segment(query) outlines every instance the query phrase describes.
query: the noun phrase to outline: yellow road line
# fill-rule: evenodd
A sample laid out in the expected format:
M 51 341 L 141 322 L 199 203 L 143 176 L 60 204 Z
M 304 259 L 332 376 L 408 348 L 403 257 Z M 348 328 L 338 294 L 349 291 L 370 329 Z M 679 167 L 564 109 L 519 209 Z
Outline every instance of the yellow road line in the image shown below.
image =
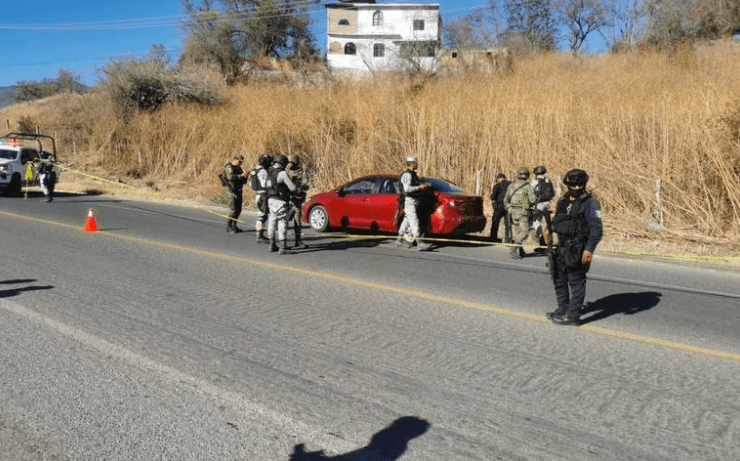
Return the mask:
M 628 252 L 616 252 L 601 250 L 598 253 L 632 256 L 645 256 L 670 260 L 696 262 L 701 263 L 736 263 L 740 262 L 740 256 L 709 256 L 682 254 L 683 255 L 663 255 L 646 252 L 642 253 Z M 80 176 L 116 187 L 137 191 L 141 190 L 140 188 L 108 180 L 104 178 L 85 173 L 60 164 L 56 164 L 57 167 L 72 174 Z M 511 247 L 518 246 L 514 244 L 498 243 L 484 241 L 464 240 L 445 238 L 430 238 L 428 237 L 423 240 L 444 243 L 455 243 L 474 244 L 482 246 L 492 246 Z M 392 236 L 372 235 L 366 235 L 358 238 L 383 240 L 393 238 Z M 190 207 L 212 215 L 220 217 L 228 220 L 230 216 L 221 214 L 195 207 Z M 154 194 L 166 200 L 167 195 L 161 192 L 147 191 L 147 193 Z M 523 245 L 530 250 L 535 248 L 546 249 L 535 244 Z M 236 220 L 240 224 L 249 225 L 249 223 L 241 220 Z M 346 236 L 343 238 L 355 238 L 352 236 Z
M 204 256 L 237 263 L 247 264 L 266 269 L 347 284 L 371 290 L 418 298 L 422 300 L 486 312 L 490 312 L 500 315 L 540 323 L 551 323 L 542 315 L 529 314 L 492 305 L 473 302 L 406 289 L 378 283 L 365 281 L 330 273 L 325 273 L 262 261 L 257 259 L 208 251 L 152 240 L 99 231 L 91 234 L 104 236 L 151 246 Z M 586 325 L 577 328 L 577 330 L 603 336 L 701 355 L 740 362 L 740 354 L 721 351 L 640 335 L 612 330 L 605 328 Z M 82 227 L 77 227 L 54 221 L 24 216 L 0 210 L 1 215 L 82 231 Z

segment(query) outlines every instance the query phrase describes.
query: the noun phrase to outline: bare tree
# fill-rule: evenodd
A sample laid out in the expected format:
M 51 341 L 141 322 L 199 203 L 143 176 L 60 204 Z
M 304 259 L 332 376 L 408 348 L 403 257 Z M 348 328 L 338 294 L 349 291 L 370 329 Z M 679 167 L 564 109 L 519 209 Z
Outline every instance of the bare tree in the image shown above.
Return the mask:
M 602 37 L 609 48 L 615 51 L 629 51 L 634 49 L 644 33 L 646 20 L 648 12 L 646 0 L 608 0 L 606 4 L 606 25 L 597 31 Z
M 471 49 L 484 49 L 496 45 L 496 37 L 500 32 L 500 26 L 495 16 L 481 11 L 470 14 L 448 24 L 445 30 L 445 47 L 449 49 L 456 49 L 460 50 Z
M 589 35 L 606 25 L 606 8 L 602 0 L 564 0 L 560 10 L 561 20 L 568 32 L 567 37 L 569 44 L 569 48 L 572 52 L 577 53 Z
M 212 63 L 218 66 L 227 83 L 234 84 L 245 61 L 258 56 L 289 57 L 295 58 L 319 54 L 313 44 L 308 8 L 320 3 L 316 0 L 182 0 L 184 8 L 189 17 L 184 26 L 187 37 L 181 60 L 181 64 L 198 63 Z
M 502 0 L 492 0 L 490 4 L 492 8 L 503 12 L 506 16 L 506 29 L 499 35 L 499 41 L 514 50 L 523 48 L 527 51 L 535 52 L 556 50 L 557 45 L 557 26 L 555 18 L 556 0 L 520 0 L 516 1 Z

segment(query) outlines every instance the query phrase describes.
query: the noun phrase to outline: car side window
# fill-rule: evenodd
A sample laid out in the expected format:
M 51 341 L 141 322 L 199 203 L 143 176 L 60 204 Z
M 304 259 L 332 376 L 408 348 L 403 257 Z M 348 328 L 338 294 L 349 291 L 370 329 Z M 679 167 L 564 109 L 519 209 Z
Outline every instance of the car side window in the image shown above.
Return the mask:
M 372 179 L 364 179 L 348 185 L 344 189 L 345 194 L 349 195 L 352 194 L 371 194 L 373 191 L 373 186 L 375 185 L 375 181 Z
M 388 178 L 384 178 L 386 179 L 383 179 L 380 186 L 379 191 L 380 194 L 396 194 L 397 192 L 397 188 L 395 184 L 394 186 L 394 181 Z

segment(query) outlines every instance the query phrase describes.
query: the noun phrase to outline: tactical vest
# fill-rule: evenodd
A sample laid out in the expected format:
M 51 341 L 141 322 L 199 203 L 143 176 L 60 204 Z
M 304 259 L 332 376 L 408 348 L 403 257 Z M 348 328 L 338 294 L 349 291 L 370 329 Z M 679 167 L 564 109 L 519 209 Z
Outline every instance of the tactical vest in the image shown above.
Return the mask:
M 244 180 L 241 176 L 243 173 L 243 169 L 239 166 L 235 166 L 230 163 L 227 163 L 224 168 L 224 175 L 223 179 L 228 187 L 232 192 L 237 194 L 242 192 L 242 188 L 244 184 Z
M 544 178 L 538 178 L 535 182 L 533 189 L 535 194 L 536 202 L 549 202 L 553 198 L 555 194 L 553 185 L 548 179 Z
M 552 220 L 553 230 L 558 234 L 560 245 L 570 245 L 583 244 L 587 242 L 589 237 L 589 227 L 587 219 L 585 215 L 585 203 L 593 197 L 587 192 L 583 192 L 574 201 L 570 201 L 567 196 L 562 198 L 557 203 L 555 215 Z
M 529 183 L 525 182 L 520 183 L 519 181 L 510 184 L 508 188 L 514 188 L 512 193 L 509 199 L 509 208 L 515 208 L 526 209 L 530 207 L 529 189 L 530 187 Z
M 274 198 L 286 202 L 290 200 L 291 191 L 284 183 L 278 183 L 278 177 L 279 173 L 285 170 L 282 168 L 273 168 L 268 169 L 267 192 L 268 198 Z
M 408 169 L 401 174 L 411 173 L 411 181 L 410 186 L 419 186 L 420 182 L 419 178 L 417 174 L 414 170 Z M 405 187 L 401 187 L 402 191 L 402 195 L 414 198 L 417 198 L 421 196 L 421 192 L 417 190 L 417 191 L 409 193 L 406 192 Z

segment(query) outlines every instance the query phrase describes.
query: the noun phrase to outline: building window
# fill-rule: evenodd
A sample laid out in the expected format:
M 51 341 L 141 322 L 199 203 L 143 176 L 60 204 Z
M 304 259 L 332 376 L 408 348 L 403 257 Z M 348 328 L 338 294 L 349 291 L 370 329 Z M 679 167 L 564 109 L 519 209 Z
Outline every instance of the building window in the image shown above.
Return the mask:
M 350 42 L 346 44 L 345 45 L 344 50 L 344 54 L 347 55 L 355 55 L 356 53 L 356 47 L 354 43 Z
M 376 11 L 373 15 L 373 26 L 381 26 L 383 21 L 383 15 L 381 11 Z
M 349 20 L 345 19 L 340 19 L 338 23 L 338 25 L 342 26 L 346 26 L 350 25 Z
M 385 47 L 384 44 L 374 44 L 373 51 L 373 56 L 376 57 L 383 57 L 384 55 L 384 51 Z
M 425 21 L 423 20 L 414 20 L 413 25 L 414 30 L 417 31 L 421 31 L 425 30 Z

